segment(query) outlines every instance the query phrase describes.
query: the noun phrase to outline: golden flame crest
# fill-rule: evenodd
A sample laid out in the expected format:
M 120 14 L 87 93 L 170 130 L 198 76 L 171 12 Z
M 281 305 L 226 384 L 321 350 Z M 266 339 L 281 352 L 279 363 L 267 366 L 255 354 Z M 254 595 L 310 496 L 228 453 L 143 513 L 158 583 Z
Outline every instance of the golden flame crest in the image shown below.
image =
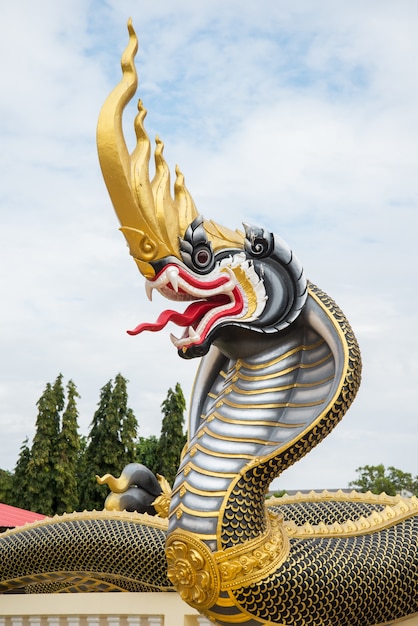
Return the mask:
M 177 166 L 173 200 L 170 190 L 170 171 L 164 158 L 162 141 L 157 137 L 154 155 L 156 172 L 151 182 L 149 175 L 149 164 L 151 153 L 150 141 L 144 127 L 146 112 L 140 99 L 134 123 L 136 146 L 130 155 L 125 141 L 122 128 L 122 115 L 125 108 L 136 93 L 138 81 L 134 60 L 138 47 L 138 40 L 130 19 L 128 25 L 129 41 L 121 59 L 122 79 L 106 99 L 100 112 L 97 129 L 97 144 L 100 163 L 106 185 L 131 253 L 135 260 L 141 273 L 151 279 L 155 273 L 150 262 L 172 255 L 180 259 L 178 242 L 191 222 L 199 215 L 192 198 L 185 185 L 183 176 Z M 214 251 L 223 247 L 243 248 L 243 234 L 205 220 L 204 225 L 208 238 L 212 243 Z

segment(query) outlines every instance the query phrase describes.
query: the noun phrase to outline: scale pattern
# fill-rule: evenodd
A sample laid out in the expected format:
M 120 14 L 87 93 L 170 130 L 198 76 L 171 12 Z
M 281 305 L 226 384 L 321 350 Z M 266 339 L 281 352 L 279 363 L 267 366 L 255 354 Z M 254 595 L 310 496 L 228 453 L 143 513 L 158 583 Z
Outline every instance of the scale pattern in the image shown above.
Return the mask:
M 366 517 L 375 511 L 384 511 L 384 504 L 379 505 L 375 503 L 342 501 L 338 501 L 306 502 L 297 502 L 290 504 L 282 504 L 269 506 L 269 510 L 280 513 L 286 521 L 294 521 L 299 527 L 306 523 L 315 525 L 321 523 L 328 524 L 332 524 L 336 523 L 341 524 L 349 520 L 359 520 L 362 516 Z
M 414 517 L 383 531 L 357 537 L 302 540 L 292 540 L 289 558 L 275 574 L 258 583 L 238 591 L 234 595 L 239 604 L 255 617 L 268 622 L 290 626 L 317 626 L 321 624 L 332 624 L 336 626 L 369 626 L 397 619 L 418 611 L 418 518 Z
M 173 589 L 167 577 L 164 552 L 165 534 L 163 530 L 135 521 L 112 519 L 83 519 L 80 513 L 80 519 L 64 520 L 66 518 L 4 535 L 0 541 L 0 561 L 1 565 L 0 592 L 25 590 L 35 592 L 78 591 L 167 591 Z
M 326 437 L 342 418 L 356 395 L 361 380 L 361 360 L 359 348 L 352 329 L 342 311 L 332 299 L 315 285 L 309 284 L 309 290 L 324 306 L 339 328 L 346 344 L 348 356 L 347 369 L 344 376 L 339 396 L 328 410 L 324 412 L 318 422 L 302 435 L 294 440 L 292 444 L 284 449 L 260 459 L 259 464 L 246 472 L 236 481 L 226 505 L 222 521 L 222 545 L 229 547 L 240 542 L 242 538 L 251 539 L 265 530 L 266 524 L 264 508 L 264 496 L 271 482 L 288 467 L 301 458 Z M 241 521 L 237 523 L 237 512 L 240 508 Z M 248 515 L 253 520 L 254 524 L 248 524 L 247 519 Z

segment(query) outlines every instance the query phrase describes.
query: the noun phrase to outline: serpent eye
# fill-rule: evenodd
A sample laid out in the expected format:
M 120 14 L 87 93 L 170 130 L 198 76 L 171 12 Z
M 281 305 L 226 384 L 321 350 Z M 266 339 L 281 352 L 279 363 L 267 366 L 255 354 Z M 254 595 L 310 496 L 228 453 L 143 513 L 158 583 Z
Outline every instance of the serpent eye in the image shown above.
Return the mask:
M 203 217 L 199 216 L 189 226 L 186 231 L 183 239 L 180 239 L 180 254 L 185 264 L 194 271 L 201 274 L 210 272 L 215 267 L 215 260 L 211 242 L 208 239 L 203 224 Z
M 198 268 L 203 269 L 207 268 L 211 263 L 213 254 L 209 246 L 201 247 L 200 246 L 193 252 L 192 259 L 194 263 Z

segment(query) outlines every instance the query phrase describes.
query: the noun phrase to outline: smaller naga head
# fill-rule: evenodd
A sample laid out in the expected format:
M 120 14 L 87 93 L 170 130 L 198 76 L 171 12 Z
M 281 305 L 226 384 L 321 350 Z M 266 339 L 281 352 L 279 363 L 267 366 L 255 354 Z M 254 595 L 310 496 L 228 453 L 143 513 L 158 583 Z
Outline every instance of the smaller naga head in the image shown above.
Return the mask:
M 173 199 L 170 189 L 170 172 L 163 155 L 163 143 L 157 138 L 155 152 L 155 177 L 149 178 L 150 141 L 144 128 L 145 110 L 140 100 L 134 124 L 137 141 L 133 154 L 128 153 L 122 130 L 122 112 L 137 90 L 137 77 L 134 60 L 138 44 L 132 24 L 128 22 L 129 42 L 122 58 L 123 77 L 104 103 L 98 120 L 97 143 L 103 176 L 131 253 L 146 281 L 146 291 L 149 299 L 155 290 L 170 300 L 189 303 L 183 313 L 173 310 L 163 311 L 155 323 L 141 323 L 129 334 L 137 334 L 145 330 L 158 331 L 171 322 L 183 329 L 179 337 L 170 336 L 181 357 L 190 358 L 204 355 L 212 344 L 226 345 L 231 339 L 239 342 L 243 332 L 270 334 L 284 329 L 297 318 L 306 300 L 307 284 L 301 265 L 283 240 L 262 228 L 244 225 L 244 232 L 232 231 L 200 216 L 185 185 L 183 175 L 177 167 Z

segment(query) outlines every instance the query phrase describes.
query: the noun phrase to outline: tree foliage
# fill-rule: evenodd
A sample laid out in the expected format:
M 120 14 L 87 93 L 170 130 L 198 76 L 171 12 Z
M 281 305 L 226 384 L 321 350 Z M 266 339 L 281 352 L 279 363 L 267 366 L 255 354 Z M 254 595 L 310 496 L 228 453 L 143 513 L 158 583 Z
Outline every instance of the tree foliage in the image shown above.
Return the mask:
M 376 494 L 384 492 L 388 495 L 393 495 L 400 494 L 404 492 L 418 496 L 418 476 L 413 477 L 411 473 L 404 472 L 390 465 L 387 470 L 383 464 L 373 466 L 367 465 L 357 468 L 357 478 L 353 481 L 349 483 L 350 487 L 362 492 L 370 491 Z
M 80 483 L 80 509 L 102 509 L 109 489 L 104 485 L 98 485 L 95 476 L 108 473 L 118 476 L 125 465 L 135 460 L 136 448 L 137 421 L 133 412 L 128 406 L 127 381 L 118 373 L 113 386 L 112 379 L 101 388 L 99 404 L 91 423 L 91 428 L 87 440 L 83 462 L 83 472 Z
M 67 384 L 67 404 L 65 409 L 65 393 L 62 381 L 63 377 L 60 373 L 54 383 L 48 383 L 37 403 L 38 411 L 34 438 L 30 448 L 27 437 L 22 445 L 12 478 L 12 484 L 8 504 L 49 515 L 73 511 L 78 501 L 77 489 L 74 482 L 80 438 L 78 432 L 76 399 L 79 395 L 72 380 Z
M 144 465 L 154 473 L 158 473 L 158 446 L 159 440 L 155 435 L 151 435 L 149 438 L 139 437 L 136 449 L 136 461 Z
M 19 456 L 13 473 L 0 469 L 0 500 L 8 504 L 49 515 L 86 509 L 102 509 L 109 489 L 96 483 L 96 476 L 110 473 L 118 477 L 126 464 L 136 461 L 142 463 L 155 473 L 163 474 L 169 482 L 173 483 L 187 436 L 183 433 L 185 401 L 180 385 L 176 385 L 175 390 L 170 389 L 161 406 L 163 415 L 160 439 L 155 436 L 137 438 L 138 423 L 135 416 L 128 404 L 127 381 L 120 373 L 102 387 L 97 409 L 94 414 L 87 437 L 79 435 L 77 402 L 79 395 L 74 383 L 71 379 L 64 390 L 63 377 L 60 373 L 53 384 L 48 383 L 38 401 L 35 434 L 30 447 L 27 437 L 21 447 Z
M 61 514 L 65 512 L 69 513 L 73 511 L 77 508 L 79 499 L 78 493 L 77 474 L 77 468 L 80 446 L 80 437 L 78 431 L 78 413 L 76 401 L 79 396 L 74 382 L 70 380 L 67 385 L 67 404 L 62 416 L 61 429 L 58 438 L 56 472 L 56 487 L 57 491 L 56 500 L 56 513 Z
M 12 488 L 13 474 L 6 470 L 0 468 L 0 502 L 7 504 L 12 504 L 11 500 L 12 496 Z
M 184 423 L 184 413 L 186 404 L 180 384 L 177 383 L 174 391 L 170 388 L 165 399 L 162 404 L 163 419 L 161 433 L 157 448 L 157 472 L 165 477 L 170 484 L 173 484 L 177 471 L 182 451 L 186 442 L 187 438 L 183 431 Z
M 26 438 L 22 444 L 17 462 L 12 477 L 12 488 L 10 497 L 7 503 L 20 508 L 29 509 L 31 508 L 31 504 L 28 486 L 28 467 L 31 455 L 30 449 L 28 445 L 28 438 Z
M 60 374 L 53 385 L 48 383 L 45 390 L 37 403 L 38 409 L 38 414 L 36 422 L 36 430 L 32 445 L 30 458 L 27 469 L 28 489 L 31 505 L 31 510 L 48 515 L 56 514 L 57 507 L 57 492 L 56 488 L 58 456 L 58 442 L 60 430 L 60 413 L 64 405 L 64 391 L 62 383 L 62 374 Z

